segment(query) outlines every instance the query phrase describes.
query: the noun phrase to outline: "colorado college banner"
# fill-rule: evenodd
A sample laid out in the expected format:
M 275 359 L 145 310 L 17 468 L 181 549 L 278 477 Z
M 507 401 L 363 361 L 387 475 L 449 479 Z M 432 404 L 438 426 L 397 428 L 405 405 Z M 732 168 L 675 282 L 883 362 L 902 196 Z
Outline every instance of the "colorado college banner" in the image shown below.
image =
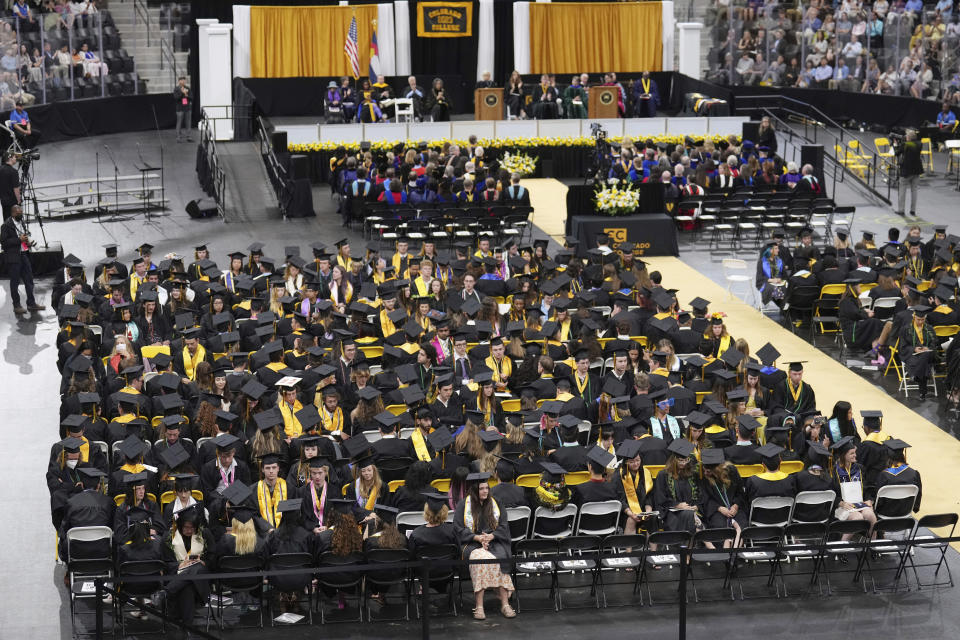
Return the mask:
M 417 7 L 417 36 L 423 38 L 437 38 L 468 37 L 472 36 L 472 2 L 446 2 L 439 1 L 435 2 L 418 2 Z

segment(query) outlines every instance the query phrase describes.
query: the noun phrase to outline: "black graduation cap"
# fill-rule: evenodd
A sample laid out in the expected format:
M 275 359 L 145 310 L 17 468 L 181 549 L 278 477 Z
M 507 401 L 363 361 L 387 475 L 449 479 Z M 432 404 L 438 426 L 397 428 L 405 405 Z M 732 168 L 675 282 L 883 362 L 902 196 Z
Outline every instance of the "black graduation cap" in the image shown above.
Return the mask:
M 189 460 L 190 456 L 179 441 L 172 446 L 165 449 L 159 454 L 163 462 L 169 469 L 173 469 L 184 462 Z
M 749 432 L 752 432 L 759 428 L 760 424 L 753 416 L 748 415 L 744 414 L 737 417 L 739 426 Z
M 694 444 L 685 439 L 679 438 L 674 440 L 673 440 L 667 448 L 668 451 L 672 454 L 679 457 L 690 457 L 693 453 L 695 449 Z
M 721 464 L 725 461 L 725 457 L 723 449 L 718 447 L 713 448 L 706 448 L 701 451 L 701 463 L 704 465 L 717 465 Z
M 269 409 L 255 414 L 255 420 L 259 430 L 265 430 L 281 424 L 284 422 L 282 415 L 274 409 Z
M 768 443 L 754 450 L 763 458 L 767 460 L 771 460 L 776 458 L 786 450 L 782 447 L 772 443 Z
M 759 349 L 756 353 L 757 356 L 764 365 L 771 366 L 781 355 L 772 344 L 768 342 Z
M 132 460 L 137 458 L 144 453 L 145 443 L 135 435 L 130 435 L 118 446 L 121 452 L 127 459 Z
M 430 433 L 427 439 L 430 444 L 436 451 L 440 451 L 453 444 L 454 440 L 449 430 L 445 427 L 441 426 Z
M 86 416 L 78 414 L 70 414 L 60 424 L 70 432 L 76 433 L 82 429 L 87 424 L 88 420 Z
M 213 442 L 219 451 L 224 451 L 232 448 L 241 441 L 235 436 L 228 433 L 224 433 L 217 436 L 213 439 Z
M 622 442 L 616 451 L 617 456 L 623 459 L 632 459 L 641 453 L 641 441 L 632 439 L 627 439 Z
M 865 427 L 869 427 L 872 429 L 879 429 L 881 426 L 882 412 L 878 410 L 863 410 L 860 412 Z
M 899 439 L 894 438 L 890 438 L 883 443 L 885 447 L 893 451 L 899 451 L 910 447 L 910 445 L 904 441 Z
M 599 446 L 594 445 L 594 446 L 587 454 L 587 459 L 605 468 L 611 465 L 611 463 L 615 460 L 615 456 Z

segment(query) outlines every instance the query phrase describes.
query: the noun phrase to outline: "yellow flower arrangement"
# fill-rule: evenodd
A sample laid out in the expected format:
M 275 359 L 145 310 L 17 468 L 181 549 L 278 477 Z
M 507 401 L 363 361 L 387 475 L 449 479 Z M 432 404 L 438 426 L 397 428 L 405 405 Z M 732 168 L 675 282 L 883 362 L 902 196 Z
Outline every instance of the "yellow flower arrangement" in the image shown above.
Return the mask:
M 479 139 L 478 144 L 486 149 L 510 148 L 515 149 L 547 147 L 575 147 L 592 148 L 595 144 L 594 138 L 587 136 L 573 137 L 494 138 Z M 307 143 L 288 143 L 288 150 L 297 153 L 332 151 L 342 147 L 349 151 L 358 151 L 360 146 L 359 142 L 322 141 Z M 649 139 L 655 143 L 683 144 L 685 135 L 664 135 L 660 136 L 628 138 L 620 137 L 610 137 L 609 141 L 621 143 L 627 139 L 640 144 Z M 392 141 L 375 141 L 371 143 L 371 150 L 381 152 L 392 150 L 399 146 L 416 150 L 419 140 L 394 140 Z M 469 141 L 462 139 L 444 139 L 426 140 L 430 148 L 439 148 L 446 144 L 456 144 L 461 147 L 469 146 Z M 718 143 L 725 136 L 708 136 L 714 143 Z
M 633 213 L 639 205 L 639 192 L 633 189 L 631 185 L 624 187 L 616 185 L 606 185 L 600 187 L 596 193 L 594 199 L 597 211 L 611 216 L 628 215 Z
M 500 164 L 502 168 L 510 172 L 511 174 L 516 173 L 523 177 L 533 175 L 536 169 L 537 159 L 525 153 L 520 153 L 512 154 L 508 151 L 502 159 Z

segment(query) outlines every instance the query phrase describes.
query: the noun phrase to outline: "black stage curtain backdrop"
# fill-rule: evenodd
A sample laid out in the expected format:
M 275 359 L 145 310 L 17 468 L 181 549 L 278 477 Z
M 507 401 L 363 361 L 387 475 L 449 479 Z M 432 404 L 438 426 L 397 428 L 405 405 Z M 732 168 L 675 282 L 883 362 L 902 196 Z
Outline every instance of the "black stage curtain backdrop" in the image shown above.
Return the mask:
M 472 2 L 473 22 L 472 36 L 451 38 L 420 38 L 416 36 L 417 0 L 410 0 L 409 9 L 411 32 L 411 71 L 417 76 L 419 84 L 426 90 L 430 88 L 434 77 L 444 78 L 444 85 L 454 101 L 454 113 L 473 113 L 473 90 L 476 83 L 478 34 L 479 29 L 477 4 Z M 512 50 L 512 40 L 502 40 L 497 33 L 497 41 Z M 428 82 L 420 82 L 420 76 L 428 76 Z M 447 78 L 459 77 L 454 85 Z
M 514 68 L 513 44 L 514 40 L 513 13 L 513 1 L 494 1 L 494 32 L 497 45 L 494 58 L 494 67 L 491 71 L 492 79 L 496 86 L 504 87 Z
M 145 131 L 175 127 L 175 103 L 171 93 L 86 99 L 69 102 L 58 102 L 29 107 L 28 112 L 33 125 L 41 132 L 41 144 L 90 135 L 102 135 L 111 133 Z

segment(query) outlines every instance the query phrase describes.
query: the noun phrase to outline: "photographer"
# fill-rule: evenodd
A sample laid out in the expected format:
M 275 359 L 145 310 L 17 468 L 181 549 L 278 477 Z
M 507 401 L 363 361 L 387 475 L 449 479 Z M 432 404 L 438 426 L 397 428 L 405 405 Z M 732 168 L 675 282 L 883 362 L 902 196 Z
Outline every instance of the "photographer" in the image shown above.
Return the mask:
M 20 182 L 20 176 L 16 166 L 17 158 L 15 154 L 10 153 L 4 157 L 3 165 L 0 168 L 0 205 L 2 205 L 2 216 L 5 222 L 10 216 L 12 207 L 21 203 Z
M 919 178 L 923 173 L 921 149 L 916 132 L 911 131 L 906 134 L 905 140 L 902 144 L 898 145 L 897 154 L 899 161 L 899 192 L 897 214 L 904 217 L 907 189 L 910 189 L 910 207 L 909 212 L 911 216 L 916 216 L 916 204 Z

